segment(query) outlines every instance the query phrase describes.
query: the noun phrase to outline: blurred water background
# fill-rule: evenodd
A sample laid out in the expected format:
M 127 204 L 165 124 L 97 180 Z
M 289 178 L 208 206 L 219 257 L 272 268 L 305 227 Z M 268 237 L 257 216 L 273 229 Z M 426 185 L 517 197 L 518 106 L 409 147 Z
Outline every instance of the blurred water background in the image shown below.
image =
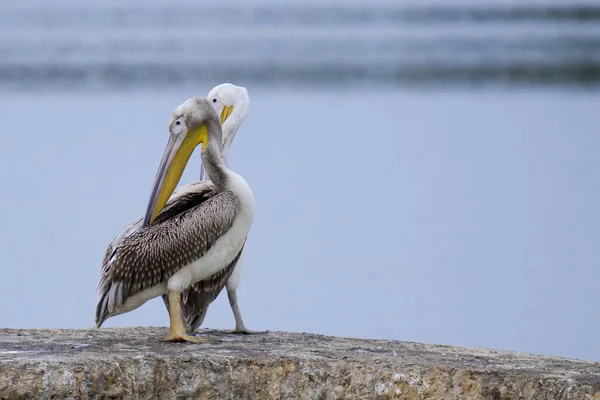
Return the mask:
M 249 328 L 314 332 L 335 335 L 395 339 L 501 349 L 600 360 L 600 289 L 600 138 L 598 134 L 600 71 L 600 2 L 528 1 L 296 1 L 287 3 L 263 0 L 249 2 L 71 1 L 7 0 L 0 3 L 0 196 L 3 213 L 0 236 L 3 259 L 0 275 L 0 327 L 92 327 L 100 264 L 108 243 L 127 223 L 143 212 L 168 133 L 167 123 L 173 108 L 191 96 L 203 95 L 225 80 L 249 88 L 251 109 L 231 151 L 231 166 L 249 181 L 257 201 L 255 221 L 248 242 L 240 292 L 241 309 Z M 109 320 L 105 326 L 169 324 L 161 299 L 152 301 L 135 311 Z M 234 322 L 224 295 L 212 305 L 204 327 L 231 328 Z M 181 182 L 187 183 L 198 178 L 199 158 L 196 153 Z

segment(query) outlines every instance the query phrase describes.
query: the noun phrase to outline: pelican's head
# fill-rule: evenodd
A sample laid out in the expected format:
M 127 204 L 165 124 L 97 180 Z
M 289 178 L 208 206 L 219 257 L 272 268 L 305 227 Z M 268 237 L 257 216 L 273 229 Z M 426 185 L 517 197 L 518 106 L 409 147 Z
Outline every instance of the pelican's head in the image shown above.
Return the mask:
M 212 106 L 220 117 L 223 133 L 223 156 L 226 158 L 231 143 L 239 127 L 244 121 L 247 115 L 249 107 L 249 96 L 245 87 L 237 86 L 230 83 L 223 83 L 213 88 L 208 94 L 207 98 Z
M 186 165 L 192 153 L 197 146 L 202 144 L 201 148 L 203 153 L 209 149 L 219 155 L 222 141 L 222 134 L 218 116 L 208 100 L 200 98 L 190 98 L 175 109 L 169 123 L 170 136 L 155 179 L 144 221 L 144 226 L 151 224 L 162 209 L 178 184 Z

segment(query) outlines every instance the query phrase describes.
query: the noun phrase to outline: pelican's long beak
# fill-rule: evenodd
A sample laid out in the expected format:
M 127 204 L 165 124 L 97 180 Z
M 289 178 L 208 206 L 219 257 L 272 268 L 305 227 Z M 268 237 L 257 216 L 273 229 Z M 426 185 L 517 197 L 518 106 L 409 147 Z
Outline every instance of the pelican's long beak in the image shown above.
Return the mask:
M 226 121 L 233 111 L 233 105 L 229 106 L 224 106 L 221 113 L 220 118 L 221 125 Z M 201 162 L 200 175 L 200 180 L 203 180 L 207 178 L 205 169 L 202 163 Z
M 174 191 L 181 178 L 183 172 L 188 162 L 191 155 L 198 144 L 202 142 L 202 150 L 205 149 L 208 143 L 208 131 L 206 125 L 203 124 L 198 128 L 176 135 L 171 134 L 156 176 L 143 223 L 144 227 L 151 224 L 156 218 Z

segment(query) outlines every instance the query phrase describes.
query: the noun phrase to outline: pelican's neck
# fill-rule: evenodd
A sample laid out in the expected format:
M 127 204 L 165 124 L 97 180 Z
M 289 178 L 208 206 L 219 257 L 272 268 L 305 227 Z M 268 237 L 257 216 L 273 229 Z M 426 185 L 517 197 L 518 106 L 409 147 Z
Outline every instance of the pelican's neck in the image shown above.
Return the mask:
M 226 167 L 228 166 L 228 158 L 231 145 L 239 128 L 245 117 L 243 113 L 244 109 L 239 109 L 234 108 L 234 112 L 229 117 L 222 125 L 222 147 L 220 152 L 223 162 Z M 204 162 L 204 156 L 202 156 L 202 163 L 201 167 L 200 180 L 204 180 L 208 178 L 207 171 Z
M 240 126 L 243 121 L 240 117 L 240 112 L 234 108 L 234 112 L 225 122 L 222 127 L 223 131 L 222 158 L 223 157 L 224 162 L 228 167 L 228 161 L 229 153 L 231 145 Z
M 218 143 L 213 140 L 210 140 L 207 146 L 201 153 L 203 169 L 202 179 L 206 175 L 213 183 L 219 191 L 227 190 L 229 179 L 228 180 L 229 172 L 223 159 L 221 151 L 221 143 Z M 207 125 L 208 135 L 210 137 L 219 137 L 212 132 L 219 129 L 218 125 L 214 121 L 210 121 Z

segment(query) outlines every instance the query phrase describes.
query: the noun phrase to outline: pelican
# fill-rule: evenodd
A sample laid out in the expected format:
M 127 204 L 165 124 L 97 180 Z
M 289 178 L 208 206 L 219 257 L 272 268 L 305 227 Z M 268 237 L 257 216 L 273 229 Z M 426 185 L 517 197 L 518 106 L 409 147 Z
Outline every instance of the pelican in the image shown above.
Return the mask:
M 253 220 L 254 198 L 250 187 L 242 177 L 225 166 L 221 153 L 222 131 L 219 117 L 207 99 L 193 98 L 176 107 L 169 123 L 170 137 L 157 173 L 141 229 L 125 229 L 123 236 L 111 253 L 107 251 L 103 264 L 99 286 L 99 298 L 96 308 L 96 326 L 100 327 L 107 318 L 133 310 L 155 297 L 168 294 L 168 307 L 170 319 L 170 335 L 164 339 L 170 341 L 208 342 L 203 339 L 188 334 L 181 315 L 181 294 L 193 284 L 215 275 L 230 275 L 239 259 Z M 187 190 L 178 192 L 176 201 L 167 202 L 178 184 L 184 169 L 194 149 L 200 144 L 203 167 L 209 179 L 188 186 Z
M 227 332 L 236 333 L 261 333 L 246 328 L 237 301 L 237 288 L 239 283 L 243 258 L 243 253 L 233 269 L 226 269 L 208 278 L 194 284 L 182 293 L 181 300 L 182 315 L 187 333 L 190 334 L 200 326 L 205 318 L 208 306 L 213 302 L 226 285 L 229 302 L 235 319 L 235 329 Z M 228 83 L 222 83 L 209 91 L 207 98 L 219 116 L 222 124 L 222 155 L 225 165 L 228 165 L 228 156 L 231 145 L 239 128 L 247 116 L 249 105 L 249 97 L 246 88 Z M 196 182 L 183 186 L 176 190 L 165 206 L 165 212 L 171 209 L 177 204 L 184 204 L 189 195 L 193 193 L 197 194 L 204 189 L 210 189 L 210 187 Z M 103 270 L 106 269 L 110 256 L 122 240 L 142 227 L 142 215 L 126 227 L 108 246 L 103 263 Z M 200 175 L 201 179 L 207 178 L 206 173 L 202 165 Z M 163 294 L 163 299 L 168 311 L 168 296 Z
M 235 320 L 235 329 L 227 332 L 234 333 L 259 333 L 263 331 L 253 331 L 246 328 L 239 307 L 237 299 L 237 289 L 240 280 L 243 257 L 243 252 L 232 269 L 225 269 L 220 273 L 194 284 L 182 294 L 181 303 L 182 315 L 187 333 L 191 334 L 201 325 L 206 315 L 208 307 L 216 298 L 226 285 L 228 298 Z M 222 154 L 225 165 L 228 165 L 228 156 L 231 145 L 239 128 L 247 116 L 249 105 L 249 97 L 246 88 L 227 83 L 223 83 L 215 87 L 208 93 L 207 98 L 221 119 L 223 135 Z M 174 197 L 168 203 L 179 201 L 181 194 L 194 188 L 182 187 Z M 202 180 L 206 178 L 206 172 L 202 165 L 200 175 Z M 168 296 L 163 294 L 163 299 L 168 310 Z

